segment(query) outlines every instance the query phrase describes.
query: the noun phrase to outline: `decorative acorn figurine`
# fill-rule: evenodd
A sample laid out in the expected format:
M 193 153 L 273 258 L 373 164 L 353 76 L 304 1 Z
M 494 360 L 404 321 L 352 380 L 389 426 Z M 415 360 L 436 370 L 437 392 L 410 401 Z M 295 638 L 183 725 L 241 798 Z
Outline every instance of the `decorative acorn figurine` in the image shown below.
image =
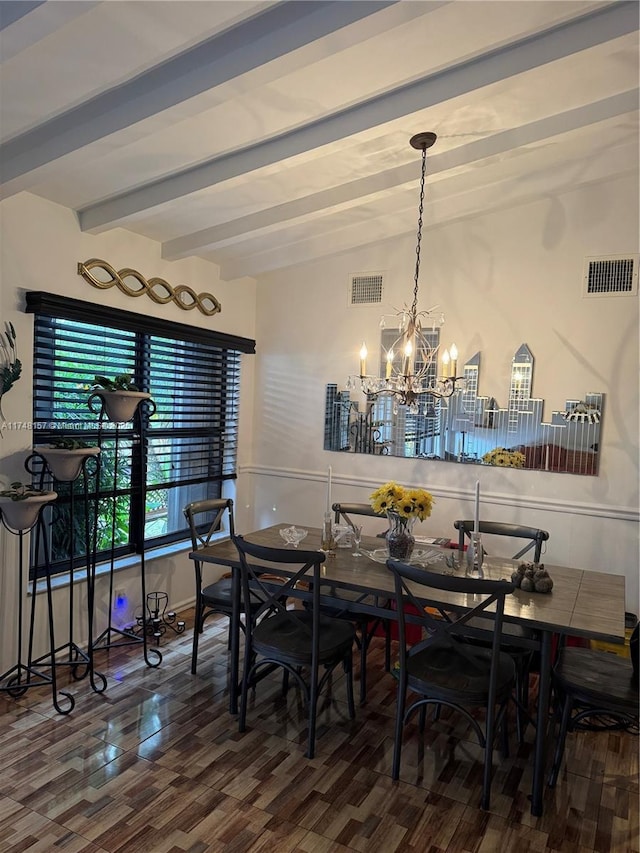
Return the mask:
M 526 592 L 550 593 L 553 587 L 553 581 L 549 574 L 545 569 L 543 564 L 537 564 L 529 562 L 524 562 L 519 565 L 517 570 L 512 573 L 511 580 L 514 585 Z

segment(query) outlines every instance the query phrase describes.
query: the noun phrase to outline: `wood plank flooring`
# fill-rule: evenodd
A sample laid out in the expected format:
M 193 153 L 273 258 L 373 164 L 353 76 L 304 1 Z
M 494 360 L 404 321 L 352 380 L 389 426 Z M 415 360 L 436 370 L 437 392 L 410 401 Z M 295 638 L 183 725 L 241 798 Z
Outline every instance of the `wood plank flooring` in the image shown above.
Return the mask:
M 570 736 L 564 766 L 555 792 L 546 790 L 544 817 L 531 817 L 527 795 L 531 785 L 532 731 L 520 747 L 513 736 L 509 760 L 496 756 L 491 811 L 480 811 L 481 754 L 466 725 L 449 715 L 429 724 L 422 742 L 415 727 L 407 732 L 400 783 L 390 781 L 396 681 L 384 671 L 381 644 L 370 653 L 368 702 L 350 722 L 339 677 L 321 711 L 315 759 L 304 758 L 306 731 L 303 709 L 294 688 L 283 699 L 278 678 L 262 682 L 249 709 L 247 732 L 241 735 L 227 710 L 226 619 L 210 619 L 201 640 L 198 675 L 190 675 L 192 612 L 186 612 L 187 632 L 175 637 L 170 630 L 162 641 L 163 664 L 154 670 L 145 666 L 139 646 L 97 653 L 97 667 L 109 680 L 105 693 L 93 694 L 86 678 L 71 685 L 77 706 L 69 717 L 55 713 L 48 688 L 31 689 L 17 701 L 0 693 L 0 852 L 69 853 L 337 853 L 342 850 L 375 853 L 470 853 L 563 851 L 567 853 L 640 853 L 638 810 L 638 739 L 628 734 L 584 733 Z

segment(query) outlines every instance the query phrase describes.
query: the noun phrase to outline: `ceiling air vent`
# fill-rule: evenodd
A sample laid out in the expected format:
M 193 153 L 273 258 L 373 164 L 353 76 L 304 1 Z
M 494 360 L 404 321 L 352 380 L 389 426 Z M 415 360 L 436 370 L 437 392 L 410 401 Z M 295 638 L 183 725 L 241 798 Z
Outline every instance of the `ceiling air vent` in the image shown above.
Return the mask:
M 639 255 L 628 254 L 585 258 L 583 281 L 583 296 L 633 296 L 638 294 L 638 265 Z
M 367 273 L 365 274 L 356 274 L 351 277 L 349 303 L 351 305 L 381 303 L 383 291 L 383 277 L 382 273 Z

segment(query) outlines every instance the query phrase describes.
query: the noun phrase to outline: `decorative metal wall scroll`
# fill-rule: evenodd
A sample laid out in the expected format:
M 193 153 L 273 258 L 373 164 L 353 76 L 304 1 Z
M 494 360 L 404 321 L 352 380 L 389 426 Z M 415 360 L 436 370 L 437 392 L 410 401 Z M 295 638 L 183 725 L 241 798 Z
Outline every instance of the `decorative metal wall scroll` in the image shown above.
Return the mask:
M 159 305 L 173 301 L 182 310 L 191 310 L 195 308 L 207 316 L 212 316 L 221 311 L 221 304 L 212 294 L 206 293 L 196 294 L 193 289 L 185 285 L 174 287 L 162 278 L 154 277 L 148 280 L 138 271 L 128 268 L 117 271 L 107 262 L 99 259 L 90 259 L 83 263 L 78 263 L 78 273 L 94 287 L 104 290 L 116 285 L 122 292 L 131 297 L 137 297 L 145 294 Z
M 513 356 L 506 408 L 501 408 L 493 397 L 479 396 L 480 353 L 476 353 L 464 366 L 465 390 L 455 392 L 451 398 L 440 400 L 425 395 L 417 415 L 410 414 L 406 406 L 394 407 L 390 400 L 382 398 L 353 400 L 348 391 L 339 391 L 334 383 L 327 386 L 324 449 L 346 452 L 388 455 L 588 475 L 598 475 L 600 433 L 604 396 L 600 393 L 586 393 L 582 399 L 566 400 L 564 412 L 552 412 L 551 422 L 543 422 L 544 400 L 531 397 L 533 381 L 533 355 L 524 343 Z

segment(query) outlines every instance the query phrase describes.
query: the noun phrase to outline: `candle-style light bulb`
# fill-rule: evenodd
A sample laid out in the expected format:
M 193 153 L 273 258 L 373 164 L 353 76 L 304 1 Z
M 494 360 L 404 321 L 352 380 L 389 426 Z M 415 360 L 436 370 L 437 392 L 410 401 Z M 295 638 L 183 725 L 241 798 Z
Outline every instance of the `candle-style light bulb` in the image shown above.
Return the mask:
M 391 349 L 387 352 L 386 363 L 386 379 L 390 379 L 392 376 L 392 369 L 394 356 L 393 349 Z
M 456 378 L 457 372 L 457 367 L 458 351 L 456 345 L 452 344 L 450 348 L 451 368 L 451 376 Z
M 366 376 L 366 360 L 368 352 L 366 345 L 364 341 L 360 350 L 360 376 Z
M 411 360 L 413 351 L 413 347 L 411 339 L 408 339 L 405 344 L 403 350 L 404 355 L 403 362 L 403 367 L 402 372 L 404 376 L 409 375 L 411 366 Z
M 446 348 L 442 355 L 442 378 L 448 378 L 449 376 L 450 360 L 450 356 L 449 352 Z

